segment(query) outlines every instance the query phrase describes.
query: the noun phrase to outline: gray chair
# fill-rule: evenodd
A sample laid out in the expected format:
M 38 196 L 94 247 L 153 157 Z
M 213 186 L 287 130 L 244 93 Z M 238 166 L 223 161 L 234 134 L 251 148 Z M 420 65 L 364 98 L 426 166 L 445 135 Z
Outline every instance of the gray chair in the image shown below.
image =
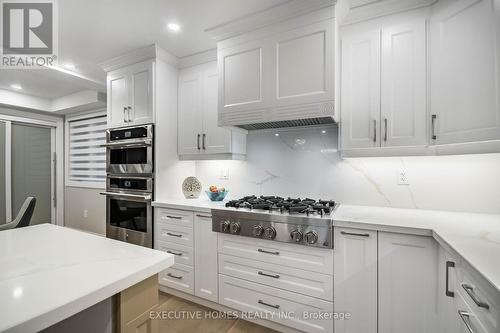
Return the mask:
M 0 231 L 5 230 L 24 227 L 29 225 L 35 208 L 36 202 L 36 197 L 27 197 L 14 220 L 6 224 L 0 225 Z

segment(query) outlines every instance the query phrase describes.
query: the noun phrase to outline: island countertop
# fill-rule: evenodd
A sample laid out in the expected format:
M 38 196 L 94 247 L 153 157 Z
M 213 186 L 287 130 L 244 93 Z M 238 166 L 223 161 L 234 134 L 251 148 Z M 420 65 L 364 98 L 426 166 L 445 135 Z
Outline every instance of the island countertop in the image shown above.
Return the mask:
M 42 224 L 23 228 L 8 230 L 0 232 L 0 332 L 36 332 L 55 324 L 116 294 L 173 265 L 174 261 L 173 255 L 150 249 L 63 227 L 47 224 Z

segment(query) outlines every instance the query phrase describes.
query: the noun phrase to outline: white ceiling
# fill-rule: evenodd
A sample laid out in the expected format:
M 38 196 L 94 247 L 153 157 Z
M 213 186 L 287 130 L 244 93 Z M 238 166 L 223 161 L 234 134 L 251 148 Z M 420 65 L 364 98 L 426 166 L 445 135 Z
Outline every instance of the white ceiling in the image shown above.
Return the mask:
M 216 43 L 204 30 L 250 14 L 259 12 L 291 0 L 82 0 L 59 0 L 59 63 L 73 63 L 76 67 L 75 71 L 98 81 L 105 82 L 105 74 L 97 64 L 103 61 L 154 43 L 178 57 L 182 57 L 210 49 L 216 48 Z M 82 81 L 69 79 L 67 74 L 60 73 L 53 75 L 42 73 L 50 71 L 1 70 L 0 75 L 0 88 L 10 89 L 10 84 L 15 83 L 21 84 L 24 88 L 23 92 L 42 97 L 57 97 L 88 88 Z M 181 26 L 181 31 L 175 34 L 166 28 L 167 22 L 175 22 Z M 99 90 L 106 89 L 102 85 Z

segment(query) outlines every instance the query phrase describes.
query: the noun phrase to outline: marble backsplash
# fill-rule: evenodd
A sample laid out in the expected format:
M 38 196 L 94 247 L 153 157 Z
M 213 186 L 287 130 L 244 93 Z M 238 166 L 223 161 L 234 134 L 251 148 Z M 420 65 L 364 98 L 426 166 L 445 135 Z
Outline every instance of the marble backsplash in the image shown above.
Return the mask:
M 195 161 L 195 172 L 205 188 L 212 184 L 223 186 L 230 190 L 229 199 L 251 194 L 257 194 L 332 199 L 342 203 L 393 207 L 492 213 L 500 213 L 500 154 L 407 157 L 363 158 L 341 159 L 337 151 L 337 127 L 317 127 L 313 128 L 281 129 L 273 131 L 260 131 L 250 132 L 248 136 L 247 161 Z M 405 169 L 409 179 L 409 185 L 397 185 L 398 175 L 401 169 Z M 229 180 L 223 180 L 219 177 L 225 168 L 229 173 Z

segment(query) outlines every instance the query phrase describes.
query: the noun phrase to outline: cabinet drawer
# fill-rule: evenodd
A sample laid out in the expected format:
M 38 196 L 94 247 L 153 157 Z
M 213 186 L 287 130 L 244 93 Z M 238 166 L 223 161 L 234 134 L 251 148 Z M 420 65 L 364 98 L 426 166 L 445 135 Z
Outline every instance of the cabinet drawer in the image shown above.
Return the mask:
M 498 292 L 486 281 L 477 273 L 467 269 L 462 266 L 458 266 L 458 277 L 455 289 L 460 294 L 481 323 L 489 331 L 500 332 L 500 307 L 498 299 Z
M 179 226 L 171 224 L 166 224 L 158 223 L 156 230 L 157 234 L 156 238 L 157 242 L 174 243 L 190 247 L 193 247 L 193 229 L 191 228 Z
M 243 258 L 223 254 L 219 254 L 219 273 L 251 281 L 301 294 L 326 300 L 333 301 L 333 276 L 324 274 L 316 273 L 279 265 Z
M 466 303 L 460 292 L 455 295 L 455 300 L 457 309 L 456 316 L 457 320 L 460 322 L 459 327 L 462 327 L 462 331 L 461 329 L 460 332 L 488 333 L 489 333 L 482 324 L 476 314 Z M 493 333 L 498 331 L 490 331 Z M 466 326 L 469 325 L 470 329 Z
M 180 210 L 160 208 L 155 208 L 156 212 L 156 217 L 155 221 L 159 223 L 173 224 L 175 225 L 193 228 L 193 223 L 194 218 L 193 216 L 193 212 Z
M 164 286 L 179 290 L 190 294 L 194 294 L 194 276 L 192 267 L 180 264 L 174 264 L 173 266 L 163 271 L 159 275 L 159 283 Z
M 218 248 L 219 253 L 231 255 L 244 258 L 256 260 L 294 268 L 300 267 L 301 269 L 326 274 L 333 275 L 333 250 L 316 248 L 293 244 L 281 243 L 272 241 L 229 235 L 219 233 Z
M 328 332 L 333 332 L 333 303 L 318 299 L 297 294 L 293 292 L 286 291 L 223 275 L 219 275 L 219 300 L 220 304 L 245 312 L 259 313 L 263 318 L 310 333 L 319 332 L 323 333 Z M 304 318 L 304 313 L 313 315 L 323 313 L 327 319 L 309 318 Z
M 169 243 L 162 241 L 157 241 L 155 248 L 162 251 L 175 255 L 175 263 L 184 265 L 193 266 L 194 260 L 194 252 L 193 247 L 190 247 L 171 242 Z

